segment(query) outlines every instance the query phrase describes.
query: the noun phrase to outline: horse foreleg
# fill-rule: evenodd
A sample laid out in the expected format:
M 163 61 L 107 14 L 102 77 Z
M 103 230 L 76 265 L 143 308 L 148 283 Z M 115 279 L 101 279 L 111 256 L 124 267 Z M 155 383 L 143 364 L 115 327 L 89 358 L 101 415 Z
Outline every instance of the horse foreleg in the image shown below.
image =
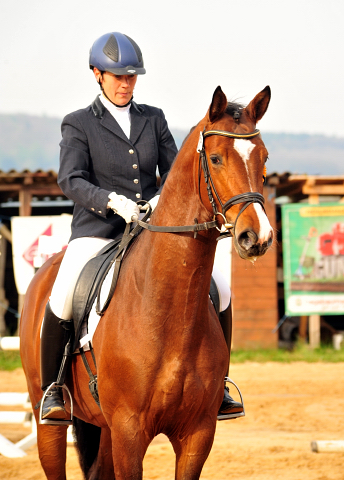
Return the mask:
M 213 442 L 216 427 L 208 424 L 204 426 L 197 424 L 197 430 L 181 439 L 170 438 L 170 439 L 176 454 L 176 465 L 175 480 L 195 480 L 199 479 L 205 462 L 210 452 Z
M 37 442 L 40 461 L 46 476 L 48 480 L 66 480 L 66 471 L 65 467 L 66 463 L 66 444 L 67 426 L 61 426 L 37 425 Z
M 117 480 L 142 480 L 143 470 L 143 459 L 148 446 L 150 442 L 138 424 L 129 420 L 128 422 L 122 421 L 116 425 L 112 424 L 111 428 L 112 450 L 115 478 Z

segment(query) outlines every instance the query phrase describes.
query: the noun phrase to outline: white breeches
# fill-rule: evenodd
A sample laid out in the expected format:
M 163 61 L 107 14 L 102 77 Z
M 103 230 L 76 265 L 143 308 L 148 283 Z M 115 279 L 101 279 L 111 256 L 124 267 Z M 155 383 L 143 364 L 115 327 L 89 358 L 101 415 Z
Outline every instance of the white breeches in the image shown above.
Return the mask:
M 80 274 L 87 261 L 96 256 L 99 251 L 112 240 L 99 237 L 82 237 L 73 240 L 69 243 L 64 256 L 50 296 L 50 307 L 56 316 L 63 319 L 72 319 L 72 303 L 75 285 Z
M 220 300 L 220 305 L 219 310 L 221 312 L 227 309 L 230 303 L 231 299 L 231 262 L 232 240 L 229 236 L 220 240 L 217 245 L 214 262 L 212 274 L 213 277 L 218 289 Z
M 87 261 L 96 256 L 99 251 L 113 240 L 99 237 L 82 237 L 72 240 L 68 245 L 52 290 L 50 298 L 50 307 L 56 316 L 63 319 L 72 319 L 72 303 L 75 285 L 80 274 Z M 217 248 L 212 274 L 219 291 L 220 301 L 220 311 L 226 310 L 230 302 L 231 294 L 229 283 L 230 276 L 223 273 L 224 254 L 219 255 L 220 249 Z M 228 251 L 228 263 L 230 266 L 230 245 Z M 227 238 L 220 241 L 223 251 L 223 246 L 222 242 L 226 242 Z

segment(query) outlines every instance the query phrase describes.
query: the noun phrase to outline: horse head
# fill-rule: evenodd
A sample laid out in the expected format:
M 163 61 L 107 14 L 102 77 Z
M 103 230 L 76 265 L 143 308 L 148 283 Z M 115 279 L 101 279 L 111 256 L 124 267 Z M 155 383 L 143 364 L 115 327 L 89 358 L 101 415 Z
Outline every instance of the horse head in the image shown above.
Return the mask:
M 253 259 L 264 254 L 271 245 L 273 240 L 273 230 L 269 222 L 264 209 L 263 186 L 265 174 L 265 164 L 268 157 L 268 153 L 256 124 L 263 116 L 267 110 L 271 95 L 270 89 L 267 85 L 246 107 L 233 103 L 228 103 L 225 95 L 219 86 L 215 91 L 206 117 L 199 123 L 198 127 L 202 127 L 198 150 L 205 175 L 207 192 L 201 186 L 201 195 L 203 204 L 208 206 L 208 210 L 212 209 L 219 222 L 224 224 L 231 229 L 234 239 L 234 245 L 239 255 L 245 259 Z M 208 202 L 204 197 L 208 195 Z

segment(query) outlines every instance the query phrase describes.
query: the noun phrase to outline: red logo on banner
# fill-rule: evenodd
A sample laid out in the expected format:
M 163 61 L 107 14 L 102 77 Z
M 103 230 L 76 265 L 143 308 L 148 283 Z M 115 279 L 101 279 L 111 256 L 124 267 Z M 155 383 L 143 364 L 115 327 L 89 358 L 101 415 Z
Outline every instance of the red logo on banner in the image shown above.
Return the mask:
M 29 263 L 33 266 L 34 266 L 34 257 L 37 256 L 37 250 L 38 248 L 39 236 L 34 242 L 23 254 L 23 258 Z M 52 225 L 51 225 L 40 235 L 52 236 Z
M 332 233 L 325 233 L 319 236 L 318 245 L 318 250 L 323 256 L 338 255 L 344 255 L 344 223 L 336 223 L 332 225 Z

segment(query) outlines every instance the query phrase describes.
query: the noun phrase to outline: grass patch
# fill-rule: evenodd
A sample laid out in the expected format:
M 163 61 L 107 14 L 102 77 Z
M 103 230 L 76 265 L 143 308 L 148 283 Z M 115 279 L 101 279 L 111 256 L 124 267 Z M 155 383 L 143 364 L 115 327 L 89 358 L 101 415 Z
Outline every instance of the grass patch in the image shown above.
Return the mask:
M 9 371 L 15 370 L 17 368 L 21 368 L 22 364 L 21 365 L 20 353 L 17 351 L 0 351 L 0 370 L 4 370 Z
M 308 345 L 297 344 L 293 350 L 275 349 L 240 350 L 231 351 L 231 363 L 259 362 L 258 363 L 274 362 L 289 363 L 298 361 L 302 361 L 310 363 L 319 362 L 324 362 L 333 363 L 344 362 L 344 349 L 336 350 L 329 346 L 322 346 L 316 349 L 310 349 Z M 0 370 L 11 371 L 22 367 L 19 351 L 0 351 Z
M 231 363 L 258 362 L 258 363 L 277 362 L 288 363 L 298 361 L 302 361 L 310 363 L 319 362 L 326 362 L 333 363 L 344 362 L 344 349 L 336 350 L 329 346 L 322 346 L 313 350 L 307 345 L 297 344 L 293 350 L 275 349 L 240 350 L 236 350 L 231 353 Z

